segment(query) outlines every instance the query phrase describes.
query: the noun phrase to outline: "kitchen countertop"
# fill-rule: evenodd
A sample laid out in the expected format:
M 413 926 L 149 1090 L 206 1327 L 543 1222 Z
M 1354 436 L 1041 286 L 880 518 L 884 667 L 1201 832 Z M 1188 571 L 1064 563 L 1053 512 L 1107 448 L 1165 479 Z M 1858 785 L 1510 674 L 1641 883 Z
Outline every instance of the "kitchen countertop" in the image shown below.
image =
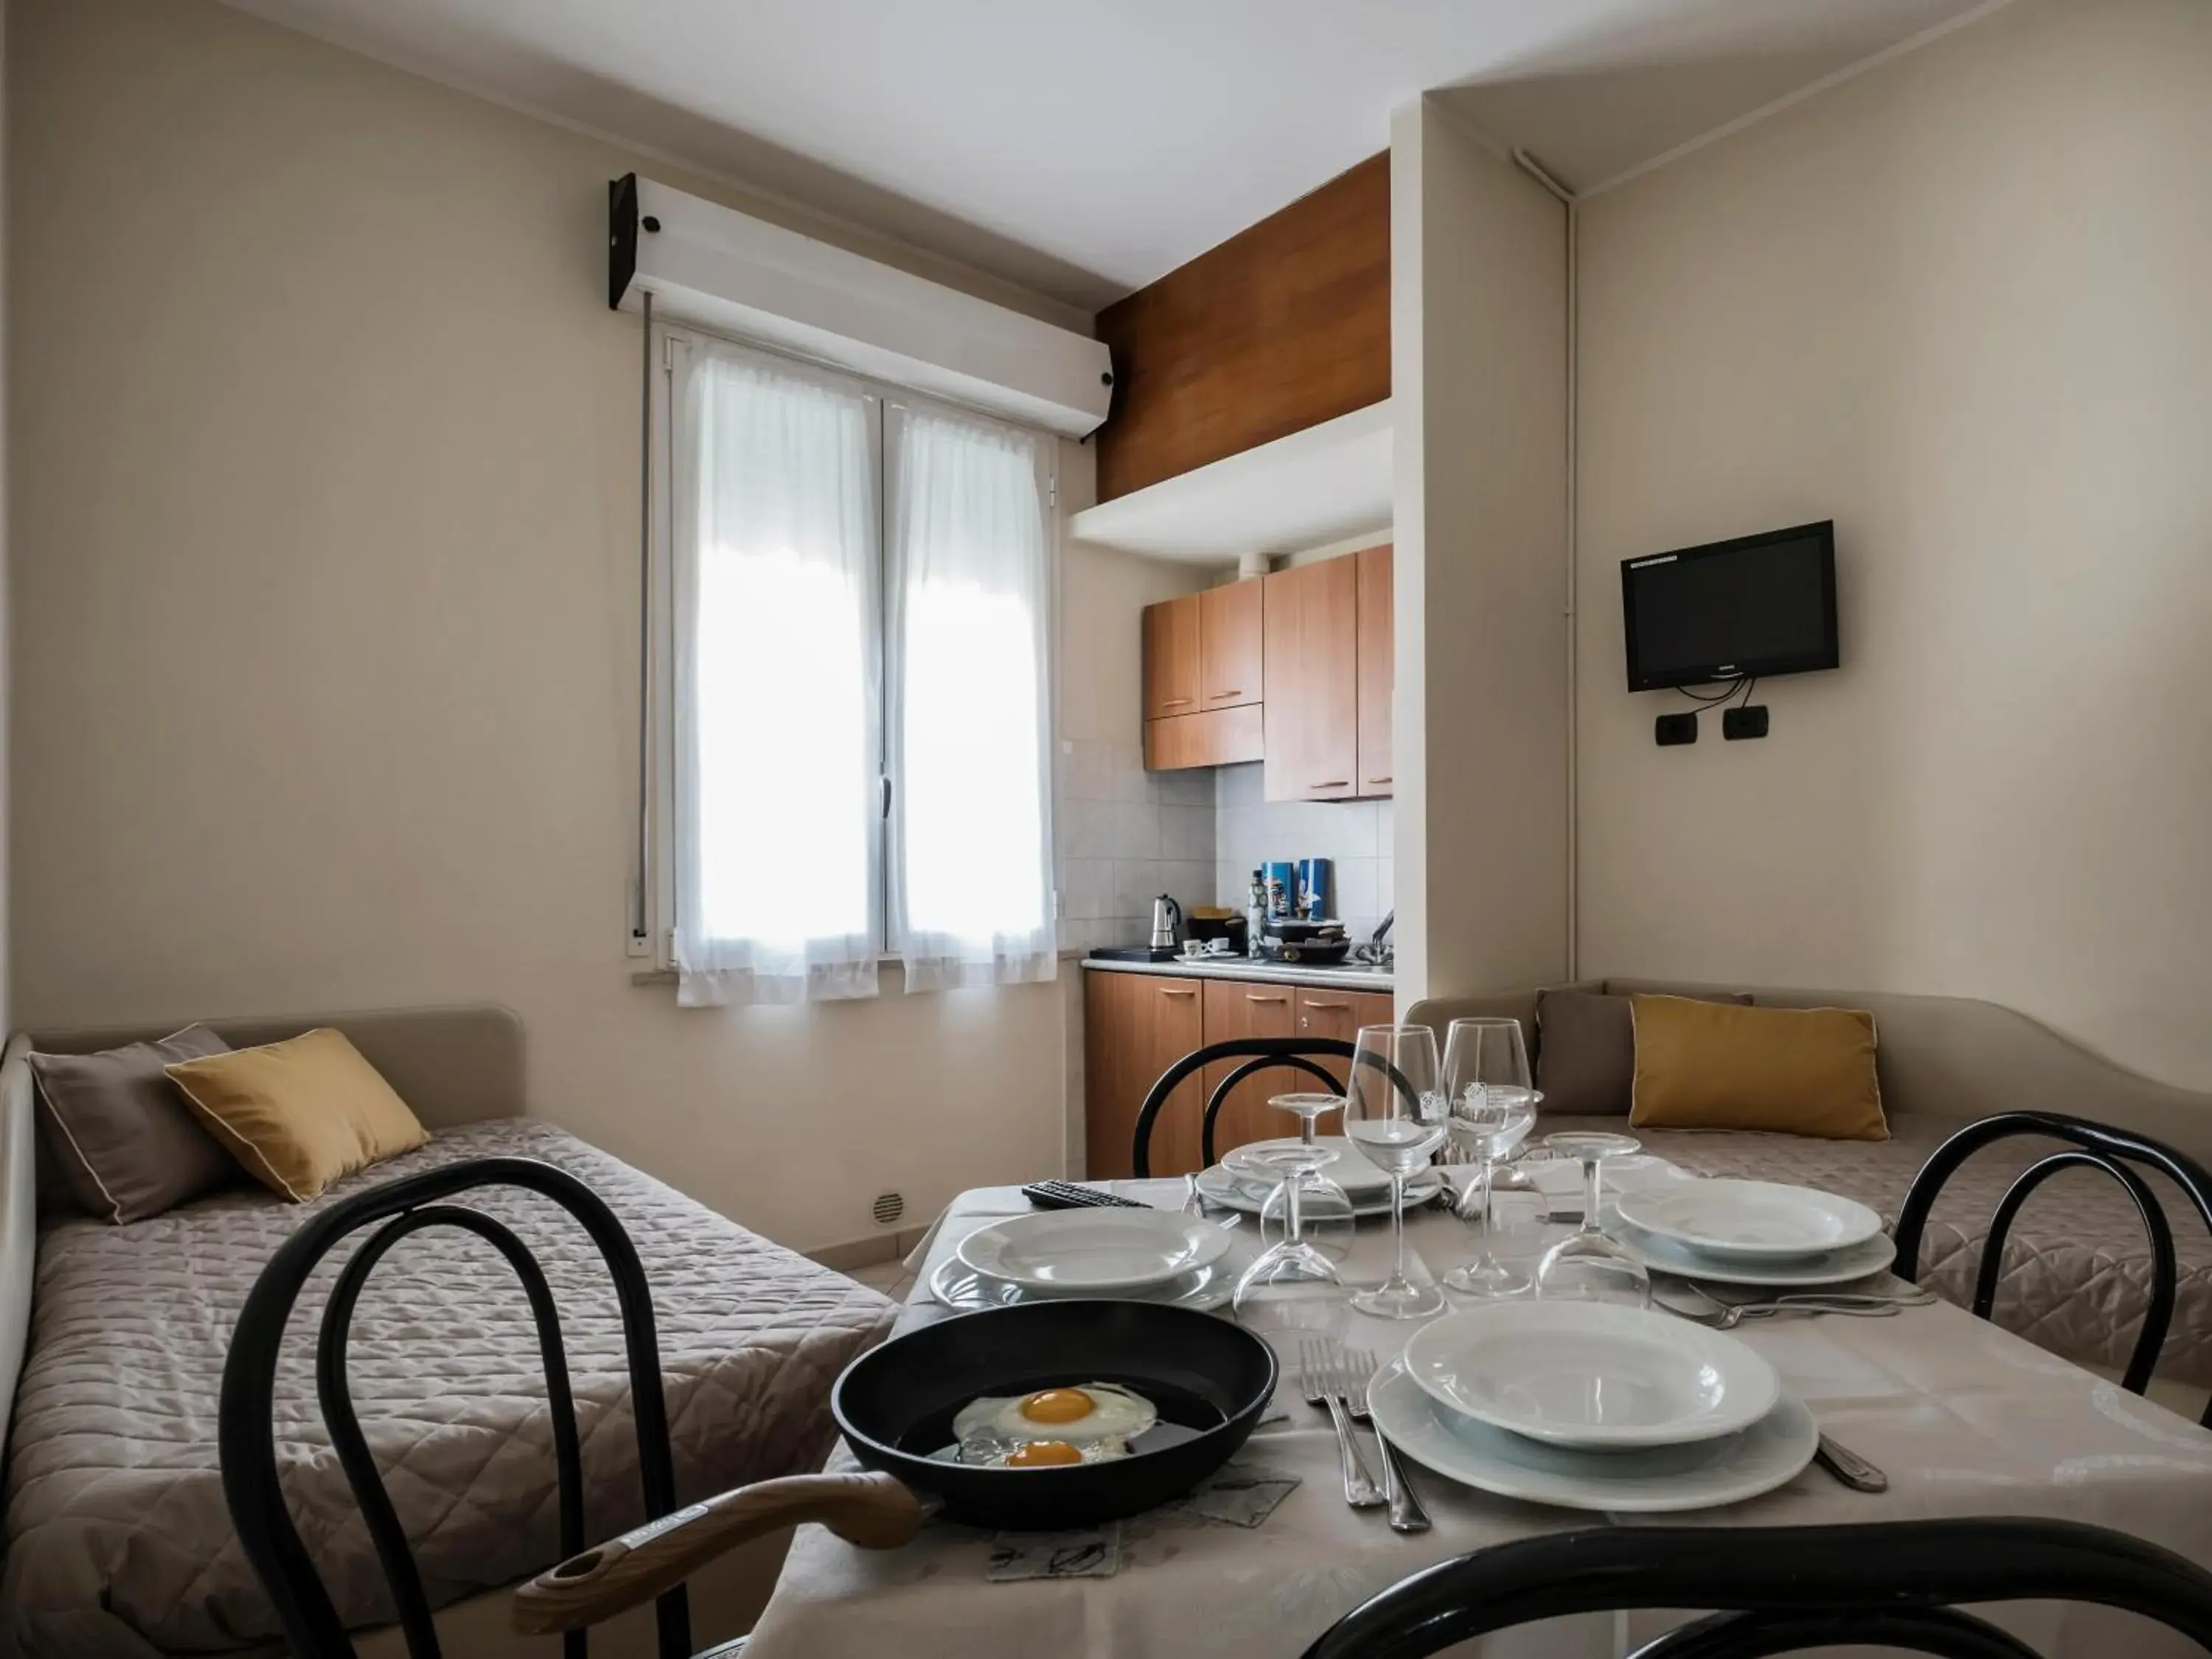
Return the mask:
M 1354 963 L 1318 967 L 1260 961 L 1236 955 L 1158 963 L 1085 957 L 1081 965 L 1086 970 L 1125 972 L 1178 977 L 1196 977 L 1298 985 L 1316 988 L 1387 993 L 1393 989 L 1394 979 L 1391 969 Z

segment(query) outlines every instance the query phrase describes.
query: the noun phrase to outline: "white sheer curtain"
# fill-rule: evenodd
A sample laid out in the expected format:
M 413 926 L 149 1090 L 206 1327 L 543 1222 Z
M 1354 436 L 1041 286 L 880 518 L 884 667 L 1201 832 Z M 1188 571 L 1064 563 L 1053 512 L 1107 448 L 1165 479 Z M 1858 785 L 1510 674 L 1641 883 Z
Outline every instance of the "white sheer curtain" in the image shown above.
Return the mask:
M 896 779 L 890 915 L 908 992 L 1050 979 L 1056 972 L 1050 823 L 1051 564 L 1040 440 L 996 422 L 909 404 L 887 410 L 890 702 L 887 726 Z
M 696 340 L 685 356 L 674 458 L 675 771 L 676 955 L 681 1003 L 773 1002 L 875 994 L 881 915 L 880 796 L 881 669 L 874 402 L 858 389 L 736 349 Z

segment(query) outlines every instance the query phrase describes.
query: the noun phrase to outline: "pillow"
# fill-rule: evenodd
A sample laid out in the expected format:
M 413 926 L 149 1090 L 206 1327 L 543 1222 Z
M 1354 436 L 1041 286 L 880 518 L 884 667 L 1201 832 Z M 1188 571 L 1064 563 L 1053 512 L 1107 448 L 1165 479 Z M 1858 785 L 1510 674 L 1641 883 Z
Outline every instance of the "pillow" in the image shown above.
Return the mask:
M 250 1172 L 282 1195 L 296 1202 L 310 1200 L 340 1176 L 421 1146 L 429 1137 L 412 1112 L 342 1033 L 319 1028 L 283 1042 L 169 1065 L 167 1069 L 204 1125 Z
M 27 1058 L 36 1085 L 41 1130 L 72 1199 L 87 1212 L 118 1224 L 147 1218 L 225 1184 L 237 1176 L 236 1164 L 199 1124 L 176 1085 L 163 1073 L 169 1063 L 227 1053 L 229 1046 L 206 1027 L 194 1024 L 157 1042 L 140 1042 L 89 1054 L 30 1054 Z
M 1536 1085 L 1544 1096 L 1539 1109 L 1545 1115 L 1626 1115 L 1631 1109 L 1636 1054 L 1635 1030 L 1628 996 L 1560 988 L 1539 991 L 1535 1012 L 1539 1033 Z M 1753 998 L 1746 994 L 1717 993 L 1699 1000 L 1748 1006 Z
M 1721 1006 L 1677 997 L 1639 995 L 1632 998 L 1636 1056 L 1631 1127 L 1771 1131 L 1830 1139 L 1884 1140 L 1889 1137 L 1881 1106 L 1875 1060 L 1876 1035 L 1873 1014 L 1857 1010 Z

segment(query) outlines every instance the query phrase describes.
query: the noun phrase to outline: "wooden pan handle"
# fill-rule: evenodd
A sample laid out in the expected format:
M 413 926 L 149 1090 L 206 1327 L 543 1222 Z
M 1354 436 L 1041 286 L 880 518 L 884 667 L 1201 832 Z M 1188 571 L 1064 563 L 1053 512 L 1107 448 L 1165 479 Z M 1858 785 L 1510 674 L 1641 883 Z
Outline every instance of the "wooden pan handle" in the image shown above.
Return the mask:
M 866 1548 L 896 1548 L 913 1539 L 927 1514 L 919 1498 L 896 1478 L 881 1473 L 812 1474 L 757 1482 L 685 1507 L 569 1559 L 515 1589 L 512 1611 L 513 1628 L 524 1634 L 551 1634 L 598 1623 L 668 1589 L 728 1549 L 760 1535 L 802 1522 L 818 1522 L 848 1541 Z

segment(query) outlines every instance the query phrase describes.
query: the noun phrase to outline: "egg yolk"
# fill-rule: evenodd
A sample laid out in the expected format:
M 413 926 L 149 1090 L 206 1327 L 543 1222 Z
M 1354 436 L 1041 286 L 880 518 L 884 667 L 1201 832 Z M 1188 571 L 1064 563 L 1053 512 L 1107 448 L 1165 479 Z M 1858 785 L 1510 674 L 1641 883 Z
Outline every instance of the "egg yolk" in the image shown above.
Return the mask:
M 1023 1417 L 1033 1422 L 1065 1424 L 1076 1421 L 1090 1415 L 1096 1407 L 1091 1395 L 1079 1389 L 1055 1389 L 1040 1392 L 1024 1399 L 1018 1409 Z
M 1006 1455 L 1004 1466 L 1012 1468 L 1030 1468 L 1080 1463 L 1083 1455 L 1078 1448 L 1066 1442 L 1048 1440 L 1024 1443 Z

